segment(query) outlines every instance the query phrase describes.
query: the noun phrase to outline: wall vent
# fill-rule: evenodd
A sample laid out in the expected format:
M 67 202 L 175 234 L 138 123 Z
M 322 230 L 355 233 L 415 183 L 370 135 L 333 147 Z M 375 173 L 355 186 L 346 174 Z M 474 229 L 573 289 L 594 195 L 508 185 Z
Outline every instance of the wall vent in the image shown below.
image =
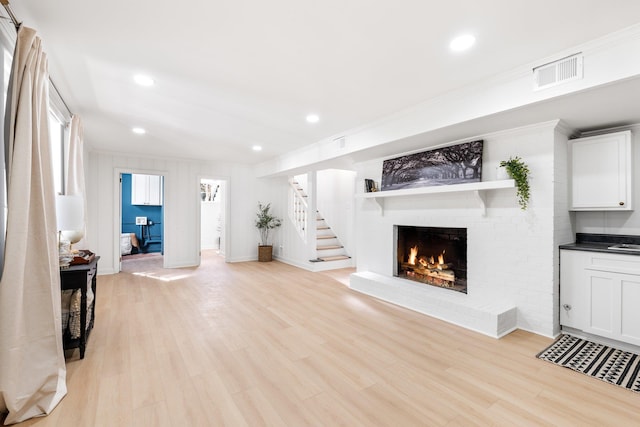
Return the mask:
M 582 79 L 583 75 L 583 55 L 579 53 L 562 59 L 546 64 L 540 66 L 533 69 L 534 90 L 539 90 L 544 89 L 575 80 Z

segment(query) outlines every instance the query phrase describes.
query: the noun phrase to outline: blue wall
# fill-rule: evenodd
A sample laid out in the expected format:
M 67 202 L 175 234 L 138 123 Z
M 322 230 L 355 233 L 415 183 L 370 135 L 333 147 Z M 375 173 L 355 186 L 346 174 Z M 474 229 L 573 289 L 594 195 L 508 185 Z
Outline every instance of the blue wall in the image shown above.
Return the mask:
M 131 205 L 132 179 L 131 174 L 122 174 L 122 199 L 121 203 L 122 207 L 122 233 L 135 233 L 141 245 L 141 252 L 147 253 L 156 252 L 163 252 L 163 228 L 162 224 L 163 214 L 163 206 Z M 147 226 L 140 226 L 135 224 L 135 218 L 141 216 L 147 216 Z M 144 239 L 141 235 L 144 231 Z

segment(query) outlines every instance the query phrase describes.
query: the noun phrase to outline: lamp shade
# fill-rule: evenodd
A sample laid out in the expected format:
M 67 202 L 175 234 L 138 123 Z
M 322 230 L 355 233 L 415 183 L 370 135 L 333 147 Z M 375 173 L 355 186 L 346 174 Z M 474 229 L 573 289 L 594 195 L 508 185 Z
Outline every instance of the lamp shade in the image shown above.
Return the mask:
M 57 226 L 58 231 L 84 231 L 84 212 L 83 199 L 81 196 L 71 195 L 56 195 L 56 204 Z

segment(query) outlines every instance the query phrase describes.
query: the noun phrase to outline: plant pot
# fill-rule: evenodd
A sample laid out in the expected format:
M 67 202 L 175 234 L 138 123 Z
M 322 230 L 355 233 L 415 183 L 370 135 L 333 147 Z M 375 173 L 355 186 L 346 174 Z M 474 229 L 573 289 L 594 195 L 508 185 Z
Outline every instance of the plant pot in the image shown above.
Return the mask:
M 499 180 L 503 180 L 512 179 L 511 175 L 509 173 L 504 166 L 500 166 L 498 167 L 497 168 L 497 177 L 495 177 Z
M 259 245 L 258 248 L 258 261 L 261 262 L 268 262 L 272 261 L 272 256 L 273 246 L 271 245 Z

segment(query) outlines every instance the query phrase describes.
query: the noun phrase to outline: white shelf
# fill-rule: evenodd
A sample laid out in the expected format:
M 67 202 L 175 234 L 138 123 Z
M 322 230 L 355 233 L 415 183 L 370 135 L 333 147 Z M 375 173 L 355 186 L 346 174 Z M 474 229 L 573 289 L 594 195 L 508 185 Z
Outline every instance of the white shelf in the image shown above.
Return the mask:
M 380 207 L 383 215 L 384 213 L 384 200 L 389 197 L 408 196 L 419 196 L 431 194 L 463 192 L 473 192 L 479 201 L 484 216 L 486 210 L 484 198 L 484 192 L 488 190 L 511 188 L 515 188 L 515 182 L 512 178 L 507 180 L 499 180 L 469 183 L 439 186 L 423 187 L 406 189 L 361 193 L 357 194 L 356 197 L 366 199 L 373 199 Z

